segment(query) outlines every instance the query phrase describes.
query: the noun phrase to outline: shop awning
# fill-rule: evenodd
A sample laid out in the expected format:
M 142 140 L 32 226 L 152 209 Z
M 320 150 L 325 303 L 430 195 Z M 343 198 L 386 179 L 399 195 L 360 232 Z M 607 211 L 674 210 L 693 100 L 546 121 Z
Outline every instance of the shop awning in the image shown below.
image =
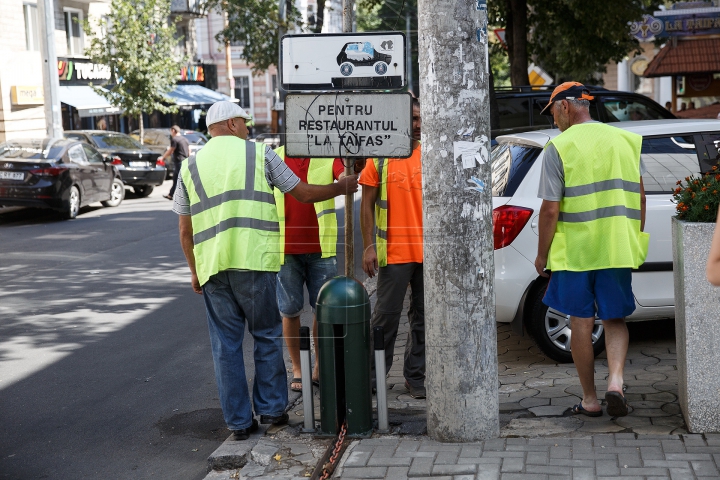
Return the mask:
M 89 86 L 59 86 L 59 97 L 61 102 L 73 107 L 77 109 L 80 117 L 88 117 L 121 113 L 120 109 L 111 105 L 106 99 L 97 93 Z
M 175 89 L 167 95 L 178 105 L 181 106 L 209 106 L 215 102 L 225 100 L 237 102 L 237 99 L 232 99 L 228 96 L 198 85 L 177 85 Z
M 701 73 L 713 73 L 720 72 L 720 38 L 679 38 L 675 47 L 669 40 L 648 65 L 643 76 L 648 77 L 655 77 Z

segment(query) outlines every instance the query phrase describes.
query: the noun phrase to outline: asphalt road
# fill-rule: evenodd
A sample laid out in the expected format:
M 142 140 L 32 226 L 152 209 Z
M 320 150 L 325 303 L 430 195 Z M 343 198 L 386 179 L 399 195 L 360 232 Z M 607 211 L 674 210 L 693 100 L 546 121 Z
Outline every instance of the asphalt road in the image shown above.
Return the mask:
M 0 479 L 68 479 L 91 478 L 136 479 L 154 478 L 203 479 L 208 455 L 228 436 L 218 401 L 202 297 L 189 288 L 189 273 L 177 237 L 177 219 L 164 195 L 171 185 L 167 182 L 146 199 L 135 198 L 131 192 L 118 208 L 86 207 L 75 221 L 59 221 L 52 212 L 30 209 L 0 210 L 0 426 Z M 252 340 L 246 340 L 244 350 L 249 381 L 253 376 Z M 312 316 L 307 306 L 302 322 L 308 325 Z M 356 234 L 356 252 L 362 252 L 358 226 Z M 343 270 L 342 248 L 338 253 L 340 274 Z

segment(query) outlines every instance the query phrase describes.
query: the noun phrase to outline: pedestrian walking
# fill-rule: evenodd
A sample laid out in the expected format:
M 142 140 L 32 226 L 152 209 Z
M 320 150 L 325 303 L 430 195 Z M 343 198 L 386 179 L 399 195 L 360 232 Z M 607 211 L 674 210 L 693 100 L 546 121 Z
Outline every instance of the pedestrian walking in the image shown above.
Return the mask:
M 328 280 L 337 275 L 337 265 L 336 250 L 338 230 L 334 198 L 313 205 L 299 202 L 291 195 L 284 195 L 276 188 L 275 193 L 279 216 L 282 254 L 280 271 L 277 277 L 277 303 L 283 322 L 283 334 L 291 360 L 293 376 L 290 389 L 294 391 L 302 391 L 299 340 L 300 315 L 304 307 L 304 286 L 308 290 L 309 302 L 313 312 L 313 330 L 316 358 L 311 378 L 315 384 L 319 377 L 318 363 L 319 353 L 317 338 L 317 323 L 314 315 L 319 290 Z M 297 158 L 285 156 L 285 146 L 274 150 L 288 167 L 301 181 L 317 185 L 329 185 L 345 176 L 342 160 L 338 158 Z
M 716 286 L 720 286 L 720 226 L 720 210 L 719 210 L 709 255 L 706 268 L 706 275 L 709 282 Z
M 179 174 L 182 162 L 189 157 L 189 144 L 187 139 L 180 134 L 181 130 L 179 126 L 175 125 L 170 128 L 171 135 L 170 145 L 166 151 L 158 160 L 165 161 L 168 157 L 172 156 L 173 164 L 173 181 L 171 189 L 168 195 L 163 197 L 172 200 L 177 186 Z
M 405 386 L 413 398 L 425 398 L 425 335 L 423 269 L 422 186 L 422 177 L 420 139 L 421 129 L 420 106 L 418 99 L 413 99 L 412 115 L 413 133 L 413 147 L 412 156 L 406 159 L 390 158 L 379 158 L 367 163 L 361 175 L 360 182 L 362 186 L 361 215 L 361 227 L 364 247 L 363 260 L 363 269 L 370 278 L 377 274 L 377 300 L 371 321 L 372 328 L 381 326 L 384 332 L 386 367 L 386 375 L 392 366 L 394 347 L 408 284 L 411 290 L 411 303 L 408 315 L 410 325 L 404 361 Z
M 642 136 L 591 120 L 588 102 L 593 99 L 586 87 L 576 82 L 567 82 L 556 87 L 543 113 L 550 112 L 562 133 L 549 142 L 545 150 L 538 196 L 543 199 L 540 211 L 538 252 L 535 264 L 538 274 L 547 278 L 546 266 L 552 273 L 544 300 L 545 304 L 570 316 L 572 333 L 571 352 L 583 390 L 583 400 L 571 409 L 575 413 L 596 417 L 603 414 L 596 394 L 594 376 L 594 354 L 591 336 L 597 315 L 603 321 L 609 373 L 606 399 L 608 415 L 623 416 L 629 412 L 623 392 L 623 374 L 629 337 L 624 318 L 635 310 L 630 271 L 644 262 L 647 251 L 649 236 L 643 232 L 645 217 L 645 197 L 641 174 L 645 172 L 640 156 Z
M 248 131 L 245 122 L 251 118 L 242 108 L 232 102 L 222 101 L 212 105 L 207 113 L 207 121 L 212 138 L 202 150 L 182 164 L 172 210 L 179 214 L 180 241 L 191 272 L 191 284 L 194 291 L 204 296 L 216 378 L 224 419 L 236 440 L 244 440 L 259 427 L 252 409 L 263 424 L 282 424 L 288 421 L 286 410 L 288 400 L 287 379 L 282 352 L 282 324 L 276 302 L 276 275 L 280 268 L 280 228 L 273 189 L 278 189 L 302 202 L 319 202 L 357 190 L 357 176 L 349 176 L 329 185 L 309 185 L 301 181 L 277 156 L 269 147 L 246 140 Z M 252 403 L 249 396 L 242 347 L 246 323 L 254 342 L 255 367 Z

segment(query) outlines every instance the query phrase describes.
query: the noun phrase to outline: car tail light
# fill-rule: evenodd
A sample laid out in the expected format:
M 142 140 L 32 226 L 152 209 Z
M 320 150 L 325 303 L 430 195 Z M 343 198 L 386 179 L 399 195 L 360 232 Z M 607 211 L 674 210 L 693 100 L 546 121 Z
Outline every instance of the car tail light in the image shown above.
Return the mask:
M 120 157 L 116 156 L 115 155 L 112 159 L 111 164 L 114 165 L 123 165 L 123 163 Z
M 42 177 L 54 177 L 58 176 L 63 172 L 68 169 L 65 167 L 48 167 L 50 168 L 36 169 L 30 170 L 31 174 Z
M 165 164 L 164 160 L 160 159 L 159 158 L 156 162 L 157 167 L 158 166 L 163 166 L 164 168 Z
M 533 209 L 508 205 L 496 207 L 493 211 L 493 223 L 494 245 L 495 250 L 505 247 L 511 244 L 523 229 L 533 213 Z

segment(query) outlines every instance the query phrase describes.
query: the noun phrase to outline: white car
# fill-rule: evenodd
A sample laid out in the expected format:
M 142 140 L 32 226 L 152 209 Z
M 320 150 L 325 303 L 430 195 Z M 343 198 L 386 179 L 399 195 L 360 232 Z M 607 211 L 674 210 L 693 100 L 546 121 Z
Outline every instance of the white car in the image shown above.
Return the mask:
M 568 316 L 545 306 L 542 302 L 548 280 L 538 275 L 534 266 L 538 241 L 538 216 L 542 200 L 537 197 L 545 144 L 561 132 L 555 129 L 499 136 L 491 154 L 492 167 L 496 313 L 497 322 L 512 323 L 518 332 L 523 325 L 546 355 L 559 362 L 571 362 L 570 342 L 571 336 Z M 627 321 L 649 320 L 675 317 L 671 231 L 671 218 L 675 212 L 675 205 L 671 200 L 677 181 L 708 171 L 718 163 L 720 140 L 720 120 L 653 120 L 613 123 L 612 125 L 643 136 L 641 156 L 647 169 L 643 179 L 647 200 L 645 231 L 651 235 L 647 260 L 632 276 L 636 310 Z M 598 318 L 593 333 L 595 355 L 604 350 L 604 335 L 602 323 Z

